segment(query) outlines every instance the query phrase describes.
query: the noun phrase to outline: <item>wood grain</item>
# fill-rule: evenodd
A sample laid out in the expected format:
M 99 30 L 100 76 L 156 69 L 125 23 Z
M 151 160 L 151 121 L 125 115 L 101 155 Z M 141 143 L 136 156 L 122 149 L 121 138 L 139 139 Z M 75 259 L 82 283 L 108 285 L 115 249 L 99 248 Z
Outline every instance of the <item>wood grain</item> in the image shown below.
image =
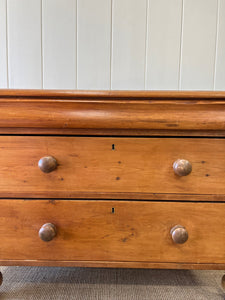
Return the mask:
M 142 100 L 144 99 L 150 100 L 161 99 L 168 100 L 192 100 L 192 104 L 194 104 L 193 100 L 220 100 L 218 99 L 225 100 L 225 91 L 108 91 L 98 90 L 94 91 L 82 90 L 57 90 L 21 89 L 0 89 L 0 98 L 6 98 L 45 99 L 51 98 L 58 99 L 76 99 L 85 98 L 86 100 L 93 99 L 104 99 L 108 98 L 116 100 L 119 99 Z
M 57 201 L 39 200 L 28 201 L 20 200 L 0 200 L 0 232 L 1 242 L 0 257 L 1 261 L 8 260 L 24 260 L 24 264 L 30 260 L 46 260 L 54 262 L 62 261 L 73 261 L 106 262 L 138 262 L 144 264 L 150 263 L 191 264 L 225 264 L 224 256 L 225 244 L 224 240 L 225 228 L 225 204 L 201 203 L 144 202 L 104 201 L 85 201 L 61 200 Z M 185 244 L 179 245 L 173 242 L 170 233 L 170 229 L 177 224 L 182 224 L 188 230 L 189 238 Z M 51 242 L 45 243 L 38 237 L 38 231 L 45 222 L 50 222 L 57 227 L 57 235 Z M 111 212 L 114 207 L 114 213 Z M 18 236 L 20 241 L 18 244 Z
M 204 201 L 213 200 L 220 196 L 220 200 L 224 200 L 225 190 L 225 178 L 224 174 L 225 164 L 224 152 L 225 148 L 225 139 L 145 138 L 123 138 L 91 137 L 45 137 L 1 136 L 0 141 L 0 179 L 0 197 L 36 197 L 53 198 L 99 198 L 144 199 L 156 199 L 157 194 L 162 194 L 165 199 L 169 193 L 171 198 L 181 200 L 183 196 L 187 199 L 192 196 L 189 200 L 193 199 L 196 195 L 201 195 Z M 180 177 L 174 173 L 173 164 L 178 158 L 187 159 L 192 165 L 192 172 L 187 176 Z M 47 175 L 38 168 L 39 159 L 46 156 L 53 156 L 56 160 L 58 165 L 57 169 Z
M 156 134 L 163 135 L 171 135 L 171 133 L 177 135 L 181 132 L 185 135 L 205 135 L 224 136 L 225 128 L 225 92 L 205 93 L 153 92 L 89 92 L 81 91 L 77 92 L 63 91 L 22 91 L 2 90 L 0 93 L 0 133 L 8 132 L 13 133 L 13 128 L 15 133 L 23 133 L 24 128 L 29 129 L 30 132 L 41 133 L 50 134 L 55 130 L 59 130 L 60 135 L 63 129 L 68 134 L 71 129 L 73 134 L 81 132 L 81 130 L 85 130 L 85 134 L 91 135 L 100 134 L 107 135 L 118 134 L 118 131 L 125 131 L 127 135 L 152 135 Z
M 175 268 L 198 269 L 224 269 L 225 199 L 225 160 L 224 156 L 225 140 L 220 137 L 225 137 L 225 92 L 151 92 L 49 91 L 1 90 L 0 95 L 0 234 L 1 241 L 0 254 L 0 265 L 88 266 L 95 267 Z M 186 176 L 181 177 L 174 174 L 173 163 L 179 159 L 189 160 L 193 171 Z M 39 159 L 46 157 L 53 156 L 57 162 L 57 168 L 50 173 L 43 173 L 38 166 Z M 52 241 L 43 242 L 38 235 L 44 224 L 51 224 L 57 234 Z M 171 228 L 179 228 L 185 228 L 187 239 L 184 244 L 174 244 L 171 235 Z M 38 136 L 31 136 L 34 132 Z
M 144 262 L 122 261 L 77 261 L 73 260 L 69 261 L 62 260 L 58 261 L 50 260 L 15 260 L 0 260 L 0 265 L 3 266 L 43 266 L 56 267 L 54 266 L 63 267 L 83 267 L 106 268 L 134 268 L 157 269 L 179 269 L 202 270 L 225 270 L 225 264 L 216 264 L 194 263 L 174 263 L 152 262 Z

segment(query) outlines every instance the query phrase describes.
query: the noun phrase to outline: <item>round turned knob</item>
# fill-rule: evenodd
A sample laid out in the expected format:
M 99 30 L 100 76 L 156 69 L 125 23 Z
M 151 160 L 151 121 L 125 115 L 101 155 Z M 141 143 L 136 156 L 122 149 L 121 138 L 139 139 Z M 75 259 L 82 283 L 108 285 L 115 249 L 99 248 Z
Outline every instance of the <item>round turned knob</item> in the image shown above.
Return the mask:
M 51 156 L 47 156 L 43 157 L 39 160 L 38 165 L 41 171 L 45 173 L 49 173 L 56 169 L 57 167 L 57 162 L 55 158 Z
M 188 160 L 183 159 L 180 159 L 176 160 L 173 164 L 173 168 L 175 173 L 179 176 L 186 176 L 191 173 L 192 169 L 192 165 L 191 164 Z
M 188 233 L 185 227 L 184 227 L 180 225 L 177 225 L 173 227 L 170 232 L 173 240 L 176 244 L 181 244 L 185 243 L 188 239 Z
M 42 240 L 46 242 L 50 241 L 55 237 L 57 232 L 56 233 L 56 229 L 55 225 L 54 225 L 50 223 L 48 223 L 44 224 L 40 229 L 39 232 L 39 236 L 41 239 Z

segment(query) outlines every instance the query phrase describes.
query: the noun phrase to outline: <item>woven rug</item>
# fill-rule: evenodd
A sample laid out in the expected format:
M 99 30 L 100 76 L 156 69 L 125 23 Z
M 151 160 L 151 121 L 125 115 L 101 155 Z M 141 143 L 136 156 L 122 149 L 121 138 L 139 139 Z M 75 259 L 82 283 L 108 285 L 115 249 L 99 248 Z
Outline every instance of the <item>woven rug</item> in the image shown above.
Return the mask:
M 91 268 L 27 267 L 0 267 L 3 274 L 4 281 L 0 289 L 0 299 L 3 300 L 15 299 L 19 300 L 43 300 L 62 300 L 66 299 L 89 300 L 95 299 L 110 300 L 137 300 L 151 299 L 158 300 L 162 299 L 181 300 L 189 299 L 196 300 L 217 300 L 225 299 L 223 291 L 220 284 L 222 276 L 225 272 L 221 271 L 164 270 L 132 269 L 100 269 Z

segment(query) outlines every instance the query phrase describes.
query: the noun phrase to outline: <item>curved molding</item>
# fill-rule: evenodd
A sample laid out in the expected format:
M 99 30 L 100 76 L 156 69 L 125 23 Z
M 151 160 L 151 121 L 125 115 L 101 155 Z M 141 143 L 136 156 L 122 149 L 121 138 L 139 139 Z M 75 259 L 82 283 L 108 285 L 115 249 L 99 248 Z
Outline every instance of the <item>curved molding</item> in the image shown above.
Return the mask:
M 98 99 L 107 98 L 136 99 L 198 99 L 220 99 L 225 100 L 225 91 L 108 91 L 100 90 L 102 91 L 93 90 L 95 91 L 85 90 L 34 90 L 18 89 L 20 90 L 12 89 L 0 89 L 0 98 L 16 98 L 20 97 L 25 98 L 40 98 L 38 99 L 44 98 L 67 99 L 69 98 L 72 99 L 86 98 L 91 99 L 97 98 Z
M 0 90 L 0 133 L 25 133 L 36 134 L 40 133 L 53 134 L 118 135 L 188 135 L 225 136 L 225 92 L 156 92 L 96 91 L 57 91 L 35 90 Z

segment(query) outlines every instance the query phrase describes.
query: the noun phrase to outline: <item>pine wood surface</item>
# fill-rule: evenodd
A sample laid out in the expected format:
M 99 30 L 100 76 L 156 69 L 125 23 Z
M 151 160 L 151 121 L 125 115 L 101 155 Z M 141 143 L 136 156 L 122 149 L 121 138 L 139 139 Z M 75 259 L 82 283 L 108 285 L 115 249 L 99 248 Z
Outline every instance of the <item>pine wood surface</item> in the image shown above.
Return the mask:
M 201 203 L 144 202 L 130 201 L 117 201 L 45 200 L 0 200 L 0 227 L 1 247 L 0 252 L 1 260 L 24 260 L 24 264 L 27 260 L 70 261 L 97 261 L 155 263 L 214 264 L 225 263 L 224 253 L 225 249 L 224 235 L 225 231 L 225 204 Z M 189 235 L 188 241 L 182 245 L 173 243 L 169 229 L 178 224 L 185 226 Z M 44 223 L 51 223 L 56 226 L 57 234 L 51 242 L 44 242 L 39 238 L 38 231 Z
M 59 134 L 76 134 L 93 135 L 97 134 L 108 135 L 119 135 L 123 134 L 130 135 L 173 135 L 194 136 L 199 135 L 218 136 L 225 136 L 225 92 L 124 92 L 96 92 L 77 91 L 73 92 L 69 91 L 44 91 L 4 90 L 0 90 L 0 133 L 4 134 L 8 133 L 23 134 L 27 133 L 40 134 L 44 133 L 47 134 Z
M 1 154 L 0 159 L 0 197 L 29 197 L 36 198 L 40 197 L 49 198 L 84 198 L 88 196 L 96 198 L 109 198 L 137 199 L 141 198 L 150 199 L 154 198 L 154 193 L 164 198 L 168 194 L 171 199 L 188 198 L 187 194 L 193 198 L 197 195 L 202 195 L 202 200 L 211 200 L 215 199 L 224 200 L 225 190 L 225 178 L 224 174 L 225 164 L 225 141 L 221 139 L 147 138 L 74 137 L 0 136 L 0 143 Z M 174 173 L 173 164 L 177 159 L 187 159 L 192 165 L 192 172 L 186 176 L 179 176 Z M 39 159 L 48 155 L 53 156 L 57 161 L 58 167 L 50 173 L 43 173 L 38 166 Z
M 225 145 L 225 92 L 134 92 L 70 91 L 0 90 L 0 235 L 1 239 L 0 256 L 0 265 L 32 265 L 110 267 L 213 269 L 225 269 L 224 247 L 225 163 L 224 153 Z M 186 159 L 192 164 L 192 171 L 188 176 L 178 177 L 173 170 L 173 162 L 178 159 Z M 178 245 L 172 241 L 170 230 L 177 225 L 184 226 L 188 232 L 189 238 L 184 244 Z M 55 233 L 45 235 L 45 228 L 56 229 Z M 54 239 L 49 242 L 42 241 L 38 235 L 41 227 L 41 239 Z M 58 165 L 52 164 L 55 158 Z M 50 156 L 46 163 L 45 156 Z
M 3 266 L 44 266 L 57 267 L 55 266 L 62 267 L 83 267 L 106 268 L 133 268 L 156 269 L 179 269 L 202 270 L 225 270 L 225 264 L 191 263 L 177 263 L 155 262 L 144 262 L 122 261 L 80 261 L 82 260 L 77 261 L 73 260 L 74 261 L 62 260 L 58 261 L 50 260 L 16 260 L 10 259 L 12 260 L 0 260 L 0 265 Z

